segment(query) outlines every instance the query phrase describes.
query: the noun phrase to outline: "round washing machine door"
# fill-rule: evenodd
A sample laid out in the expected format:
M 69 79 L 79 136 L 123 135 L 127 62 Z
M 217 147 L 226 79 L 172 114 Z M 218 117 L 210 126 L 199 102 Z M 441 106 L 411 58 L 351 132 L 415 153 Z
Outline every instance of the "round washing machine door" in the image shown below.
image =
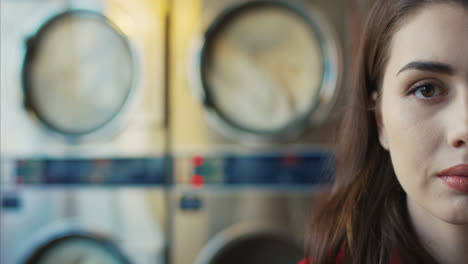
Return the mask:
M 255 234 L 245 235 L 232 240 L 222 245 L 208 245 L 203 255 L 198 259 L 197 264 L 254 264 L 263 263 L 274 264 L 297 263 L 304 257 L 303 249 L 293 241 L 284 236 L 270 233 L 257 233 Z
M 259 139 L 274 140 L 298 136 L 310 123 L 311 117 L 324 105 L 330 103 L 339 82 L 341 60 L 339 49 L 326 21 L 312 10 L 305 10 L 284 1 L 251 1 L 234 6 L 221 14 L 207 30 L 199 58 L 198 75 L 205 105 L 210 113 L 214 115 L 223 132 L 230 131 L 237 137 L 255 137 Z
M 114 123 L 133 93 L 136 73 L 133 50 L 126 36 L 102 14 L 93 11 L 81 10 L 70 10 L 53 17 L 43 24 L 33 37 L 29 38 L 27 42 L 27 50 L 24 60 L 22 76 L 26 105 L 43 124 L 55 131 L 67 136 L 81 136 L 95 132 Z
M 66 263 L 75 264 L 129 264 L 129 262 L 114 244 L 100 237 L 84 234 L 77 233 L 75 234 L 69 234 L 57 237 L 52 239 L 38 248 L 25 262 L 24 264 L 62 264 Z

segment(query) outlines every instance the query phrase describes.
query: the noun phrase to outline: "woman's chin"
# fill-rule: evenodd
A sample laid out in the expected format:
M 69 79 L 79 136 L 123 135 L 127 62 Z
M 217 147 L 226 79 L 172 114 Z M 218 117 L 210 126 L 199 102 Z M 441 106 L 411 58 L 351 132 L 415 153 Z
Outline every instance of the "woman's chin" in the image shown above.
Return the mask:
M 439 218 L 445 222 L 455 225 L 464 225 L 468 227 L 468 197 L 462 201 L 458 201 L 455 206 L 454 206 L 449 210 L 443 210 L 446 212 L 443 212 Z

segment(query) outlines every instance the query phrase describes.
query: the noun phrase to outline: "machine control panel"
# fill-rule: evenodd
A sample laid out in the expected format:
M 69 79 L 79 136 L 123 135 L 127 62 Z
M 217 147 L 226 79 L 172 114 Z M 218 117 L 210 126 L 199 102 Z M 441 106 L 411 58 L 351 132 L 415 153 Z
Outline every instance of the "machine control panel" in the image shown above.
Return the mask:
M 175 164 L 175 184 L 190 184 L 196 188 L 201 188 L 200 181 L 205 185 L 248 185 L 289 186 L 325 184 L 330 182 L 333 178 L 334 171 L 333 166 L 333 156 L 328 152 L 319 151 L 315 152 L 279 153 L 262 153 L 244 154 L 228 153 L 213 155 L 204 155 L 196 154 L 192 156 L 182 157 L 177 157 Z
M 16 161 L 16 180 L 18 184 L 29 184 L 66 185 L 91 185 L 95 184 L 102 185 L 158 185 L 166 182 L 166 173 L 171 166 L 171 162 L 170 158 L 160 157 L 155 158 L 124 158 L 102 159 L 22 159 Z

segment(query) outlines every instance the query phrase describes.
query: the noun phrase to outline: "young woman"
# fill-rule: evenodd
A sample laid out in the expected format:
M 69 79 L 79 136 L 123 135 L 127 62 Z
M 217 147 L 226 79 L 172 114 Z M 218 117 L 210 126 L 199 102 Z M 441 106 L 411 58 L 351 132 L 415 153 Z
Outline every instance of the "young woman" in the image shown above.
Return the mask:
M 307 258 L 301 263 L 353 263 L 357 264 L 400 263 L 425 263 L 468 264 L 468 0 L 377 0 L 368 19 L 355 72 L 355 81 L 348 95 L 349 100 L 338 143 L 336 180 L 331 191 L 315 209 L 309 228 L 306 248 Z

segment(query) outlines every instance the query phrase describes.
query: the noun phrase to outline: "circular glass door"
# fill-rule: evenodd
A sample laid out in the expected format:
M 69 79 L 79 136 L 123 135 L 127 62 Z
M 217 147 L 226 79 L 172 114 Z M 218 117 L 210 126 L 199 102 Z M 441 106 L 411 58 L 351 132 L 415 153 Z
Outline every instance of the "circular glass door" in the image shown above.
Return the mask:
M 258 234 L 240 238 L 229 243 L 216 253 L 213 257 L 207 264 L 253 264 L 264 263 L 273 264 L 298 263 L 304 256 L 303 251 L 300 247 L 291 241 L 279 236 L 264 234 L 260 235 Z
M 222 13 L 207 31 L 201 57 L 201 73 L 202 85 L 207 99 L 207 103 L 225 123 L 238 130 L 261 135 L 280 134 L 293 128 L 302 126 L 307 122 L 310 115 L 320 104 L 320 93 L 326 76 L 335 76 L 328 71 L 337 71 L 328 67 L 328 55 L 323 46 L 327 37 L 312 16 L 286 3 L 270 1 L 256 1 L 239 5 Z
M 128 264 L 128 261 L 115 246 L 107 241 L 94 237 L 83 235 L 68 235 L 51 241 L 38 249 L 26 262 L 26 264 L 62 264 L 66 263 L 75 264 Z
M 27 51 L 23 68 L 23 81 L 27 105 L 43 123 L 54 130 L 63 134 L 78 136 L 96 131 L 114 119 L 122 109 L 134 88 L 135 68 L 133 53 L 128 41 L 121 31 L 102 15 L 91 11 L 77 10 L 60 14 L 47 21 L 33 37 L 28 40 Z

